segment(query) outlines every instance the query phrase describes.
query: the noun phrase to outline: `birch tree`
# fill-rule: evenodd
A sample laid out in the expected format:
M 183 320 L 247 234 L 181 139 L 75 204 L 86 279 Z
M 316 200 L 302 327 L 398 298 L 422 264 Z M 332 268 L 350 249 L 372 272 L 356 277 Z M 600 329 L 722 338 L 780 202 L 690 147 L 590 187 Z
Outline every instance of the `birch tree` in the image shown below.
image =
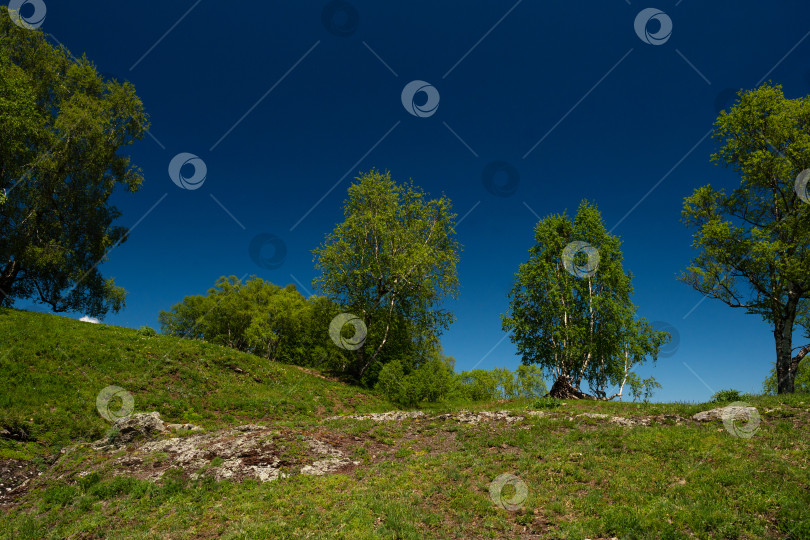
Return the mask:
M 550 392 L 553 397 L 611 399 L 622 396 L 623 388 L 634 368 L 651 358 L 655 361 L 660 347 L 668 337 L 667 332 L 655 332 L 645 319 L 635 320 L 635 307 L 630 301 L 632 275 L 623 271 L 619 239 L 607 232 L 597 208 L 583 201 L 573 222 L 565 215 L 550 215 L 539 222 L 535 229 L 535 244 L 529 251 L 529 261 L 520 265 L 514 286 L 509 295 L 510 305 L 508 314 L 502 316 L 503 329 L 509 331 L 524 365 L 539 364 L 555 381 Z M 584 380 L 595 395 L 587 394 L 580 388 Z M 618 392 L 607 396 L 608 385 L 619 386 Z
M 412 182 L 400 185 L 392 179 L 390 173 L 373 170 L 359 176 L 348 190 L 349 197 L 344 203 L 344 219 L 325 239 L 321 246 L 313 250 L 315 264 L 321 275 L 313 280 L 313 286 L 362 320 L 368 330 L 364 345 L 354 351 L 355 359 L 346 371 L 363 381 L 370 366 L 382 358 L 381 353 L 392 345 L 392 337 L 397 334 L 416 349 L 424 351 L 436 346 L 439 334 L 454 320 L 453 314 L 441 307 L 442 300 L 457 295 L 458 281 L 456 266 L 461 248 L 455 238 L 455 219 L 449 198 L 431 199 Z

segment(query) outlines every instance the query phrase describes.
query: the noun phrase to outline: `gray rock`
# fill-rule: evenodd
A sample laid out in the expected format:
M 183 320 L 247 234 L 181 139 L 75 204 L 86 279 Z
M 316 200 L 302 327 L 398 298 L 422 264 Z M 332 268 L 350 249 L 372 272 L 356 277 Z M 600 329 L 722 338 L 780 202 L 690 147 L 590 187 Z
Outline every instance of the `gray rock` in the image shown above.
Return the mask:
M 354 463 L 348 459 L 332 457 L 327 459 L 315 461 L 312 465 L 306 465 L 301 470 L 301 474 L 321 476 L 332 472 L 344 466 L 352 464 Z
M 156 411 L 149 413 L 139 413 L 120 418 L 112 425 L 111 436 L 104 440 L 97 442 L 105 442 L 109 445 L 114 445 L 116 446 L 126 444 L 140 438 L 150 438 L 157 434 L 165 433 L 167 429 L 158 412 Z
M 363 420 L 370 419 L 377 421 L 390 421 L 421 417 L 426 413 L 419 411 L 390 411 L 388 412 L 351 415 L 333 416 L 326 419 L 326 420 L 347 419 Z
M 165 427 L 170 430 L 174 431 L 187 432 L 193 432 L 204 431 L 202 427 L 189 423 L 183 424 L 166 424 Z
M 726 418 L 737 418 L 744 419 L 751 418 L 758 414 L 756 407 L 731 405 L 724 407 L 720 407 L 705 411 L 702 411 L 692 416 L 693 420 L 704 422 L 708 421 L 717 420 L 723 421 Z

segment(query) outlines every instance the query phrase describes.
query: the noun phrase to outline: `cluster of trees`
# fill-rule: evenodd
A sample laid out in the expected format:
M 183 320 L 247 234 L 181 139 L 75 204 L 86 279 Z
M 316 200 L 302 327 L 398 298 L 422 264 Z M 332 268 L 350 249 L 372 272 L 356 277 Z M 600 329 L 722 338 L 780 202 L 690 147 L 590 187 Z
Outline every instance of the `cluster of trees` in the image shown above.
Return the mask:
M 316 296 L 307 299 L 291 284 L 283 288 L 254 276 L 243 284 L 236 276 L 223 277 L 206 294 L 187 296 L 168 311 L 161 311 L 158 317 L 163 334 L 193 339 L 200 339 L 230 347 L 275 361 L 339 371 L 351 361 L 345 351 L 333 343 L 327 331 L 331 320 L 340 312 L 340 308 L 327 298 Z
M 619 239 L 606 232 L 597 208 L 583 200 L 573 221 L 565 215 L 551 215 L 538 222 L 528 261 L 520 266 L 502 323 L 517 346 L 524 366 L 510 382 L 502 372 L 454 374 L 439 346 L 439 337 L 455 317 L 441 305 L 458 294 L 457 264 L 461 247 L 455 239 L 455 215 L 448 197 L 431 198 L 411 182 L 399 184 L 386 172 L 371 170 L 349 188 L 342 221 L 313 252 L 320 275 L 312 284 L 324 295 L 304 299 L 293 286 L 279 287 L 255 278 L 243 284 L 233 277 L 220 279 L 207 295 L 189 296 L 159 317 L 165 333 L 217 342 L 279 361 L 338 369 L 365 386 L 378 386 L 402 403 L 454 394 L 513 396 L 539 392 L 538 373 L 553 379 L 552 396 L 610 399 L 621 395 L 626 384 L 634 394 L 648 395 L 658 385 L 652 378 L 640 380 L 633 368 L 656 357 L 668 334 L 655 331 L 630 302 L 632 275 L 623 271 Z M 149 123 L 131 84 L 103 80 L 85 56 L 74 63 L 68 50 L 48 44 L 40 30 L 26 30 L 0 17 L 0 305 L 12 305 L 15 299 L 32 298 L 49 305 L 53 311 L 78 311 L 100 317 L 124 307 L 125 291 L 97 270 L 111 248 L 126 239 L 129 230 L 113 224 L 120 212 L 107 202 L 116 186 L 135 192 L 143 180 L 141 172 L 119 151 L 142 137 Z M 776 353 L 773 388 L 780 394 L 796 390 L 810 345 L 793 347 L 793 331 L 803 327 L 810 340 L 810 199 L 806 181 L 810 173 L 810 97 L 786 100 L 780 86 L 765 84 L 752 91 L 740 91 L 738 102 L 715 122 L 715 138 L 723 143 L 712 159 L 740 174 L 740 187 L 728 193 L 705 185 L 684 200 L 684 224 L 695 229 L 693 246 L 699 253 L 680 279 L 703 294 L 761 317 L 773 327 Z M 365 324 L 363 345 L 352 350 L 335 346 L 326 330 L 335 315 L 349 311 Z M 593 396 L 581 390 L 586 382 Z
M 354 370 L 349 368 L 357 360 L 352 350 L 339 347 L 328 331 L 330 324 L 341 311 L 341 307 L 326 297 L 314 295 L 307 299 L 291 284 L 283 288 L 254 276 L 243 283 L 235 276 L 223 277 L 204 295 L 187 296 L 169 310 L 159 312 L 162 333 L 183 338 L 200 339 L 230 347 L 275 361 L 308 367 L 314 367 L 351 376 L 361 366 L 356 364 Z M 395 331 L 388 346 L 379 354 L 375 380 L 366 379 L 366 384 L 373 385 L 391 400 L 402 405 L 413 405 L 422 401 L 511 399 L 540 397 L 546 393 L 542 372 L 537 366 L 521 366 L 514 372 L 500 368 L 454 373 L 455 359 L 442 353 L 441 349 L 435 347 L 425 350 L 422 355 L 411 346 L 415 338 Z
M 513 372 L 503 368 L 495 368 L 491 370 L 474 370 L 455 373 L 453 369 L 454 359 L 440 354 L 429 359 L 407 374 L 401 362 L 395 361 L 385 365 L 380 372 L 376 388 L 394 402 L 407 406 L 415 405 L 423 401 L 435 402 L 440 401 L 489 401 L 501 399 L 536 398 L 543 397 L 547 392 L 542 371 L 538 366 L 521 365 Z

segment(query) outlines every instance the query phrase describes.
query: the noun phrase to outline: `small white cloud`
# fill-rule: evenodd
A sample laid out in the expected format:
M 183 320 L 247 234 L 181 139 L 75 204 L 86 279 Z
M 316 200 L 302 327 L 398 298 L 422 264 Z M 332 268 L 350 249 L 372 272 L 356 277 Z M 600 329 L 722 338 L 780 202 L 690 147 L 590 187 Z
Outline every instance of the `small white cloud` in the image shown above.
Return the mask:
M 99 324 L 100 322 L 97 318 L 86 316 L 81 317 L 83 318 L 78 319 L 83 322 L 87 322 L 95 324 Z

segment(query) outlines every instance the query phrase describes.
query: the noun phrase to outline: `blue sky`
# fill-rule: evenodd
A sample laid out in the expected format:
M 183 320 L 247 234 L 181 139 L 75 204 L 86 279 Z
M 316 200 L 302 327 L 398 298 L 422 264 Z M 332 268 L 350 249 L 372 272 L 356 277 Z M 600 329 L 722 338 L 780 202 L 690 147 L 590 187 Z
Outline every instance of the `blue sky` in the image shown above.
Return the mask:
M 572 215 L 583 197 L 598 205 L 608 229 L 622 239 L 626 270 L 632 271 L 639 315 L 674 326 L 680 339 L 656 365 L 640 369 L 641 376 L 654 375 L 662 385 L 655 401 L 702 401 L 721 388 L 758 392 L 775 358 L 772 330 L 757 318 L 708 299 L 674 279 L 693 258 L 691 232 L 679 222 L 683 199 L 703 184 L 731 188 L 740 183 L 733 173 L 710 164 L 709 155 L 718 148 L 708 132 L 730 89 L 753 88 L 765 79 L 781 84 L 788 98 L 810 94 L 810 7 L 805 0 L 733 1 L 662 0 L 648 5 L 637 0 L 378 2 L 372 0 L 226 3 L 209 0 L 172 0 L 155 9 L 135 0 L 71 2 L 44 0 L 48 12 L 41 29 L 78 56 L 85 52 L 103 73 L 133 82 L 151 117 L 151 134 L 130 149 L 133 161 L 143 169 L 146 182 L 137 194 L 115 194 L 113 201 L 123 212 L 120 223 L 134 228 L 129 240 L 111 252 L 101 271 L 128 290 L 127 308 L 104 322 L 131 327 L 157 325 L 157 314 L 188 295 L 204 293 L 221 275 L 256 275 L 280 285 L 295 283 L 308 295 L 315 273 L 311 251 L 340 220 L 347 187 L 360 170 L 389 169 L 396 180 L 412 180 L 431 194 L 446 193 L 459 216 L 458 239 L 464 246 L 459 267 L 460 298 L 447 303 L 458 319 L 442 339 L 446 353 L 456 357 L 456 369 L 516 367 L 520 362 L 499 324 L 518 265 L 527 259 L 537 218 L 567 210 Z M 208 171 L 202 186 L 182 190 L 169 177 L 169 163 L 181 152 L 198 156 Z M 431 85 L 438 94 L 438 108 L 429 115 L 414 116 L 402 105 L 402 89 L 415 79 Z M 272 269 L 257 265 L 248 253 L 252 239 L 273 234 L 285 244 L 286 256 Z M 511 190 L 500 188 L 504 173 L 495 177 L 495 189 L 487 190 L 482 174 L 496 160 L 508 164 L 519 178 Z M 650 10 L 638 35 L 633 22 L 645 7 Z M 195 172 L 189 164 L 181 170 L 187 178 Z

